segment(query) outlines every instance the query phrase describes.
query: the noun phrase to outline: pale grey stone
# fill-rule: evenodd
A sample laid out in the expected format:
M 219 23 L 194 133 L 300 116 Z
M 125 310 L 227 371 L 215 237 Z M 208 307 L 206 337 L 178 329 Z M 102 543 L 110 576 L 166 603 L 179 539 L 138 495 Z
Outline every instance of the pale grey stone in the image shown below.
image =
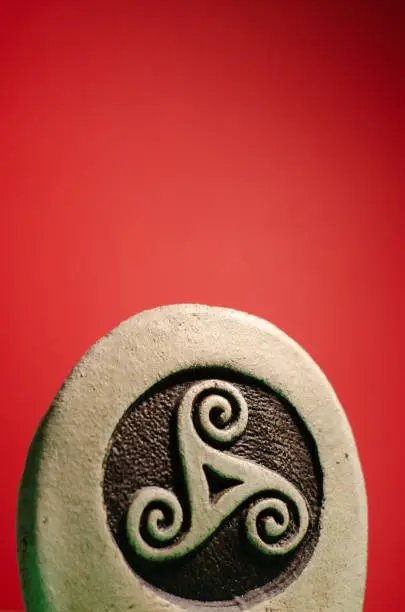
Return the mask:
M 177 305 L 148 310 L 126 321 L 96 343 L 72 370 L 40 427 L 30 449 L 20 491 L 18 518 L 19 561 L 25 605 L 28 612 L 99 612 L 201 610 L 252 610 L 256 612 L 297 611 L 359 612 L 363 606 L 367 545 L 367 506 L 363 478 L 355 443 L 348 421 L 328 380 L 307 353 L 276 327 L 256 317 L 228 309 L 194 305 Z M 189 386 L 176 411 L 178 454 L 186 488 L 195 492 L 190 513 L 198 518 L 187 527 L 181 539 L 165 543 L 159 516 L 155 515 L 157 533 L 143 544 L 138 525 L 147 500 L 161 494 L 168 503 L 178 503 L 174 491 L 139 486 L 128 510 L 127 535 L 136 559 L 146 556 L 157 575 L 148 582 L 148 570 L 132 569 L 110 528 L 106 498 L 108 469 L 114 474 L 121 433 L 114 435 L 129 407 L 159 382 L 176 373 L 204 367 L 219 369 L 218 373 L 236 372 L 262 384 L 291 405 L 314 443 L 321 471 L 322 504 L 318 520 L 303 488 L 251 456 L 247 460 L 231 450 L 203 437 L 211 426 L 210 405 L 206 405 L 206 420 L 203 414 L 201 436 L 188 414 L 198 393 L 222 393 L 239 407 L 240 426 L 234 435 L 242 440 L 248 419 L 245 399 L 237 383 L 222 382 L 211 373 Z M 159 582 L 160 563 L 178 559 L 187 566 L 195 548 L 205 545 L 234 509 L 257 492 L 275 490 L 277 499 L 270 502 L 276 517 L 267 522 L 267 545 L 255 529 L 259 504 L 251 502 L 246 520 L 247 539 L 256 563 L 271 570 L 275 557 L 286 559 L 278 580 L 222 601 L 190 599 Z M 204 462 L 229 478 L 239 478 L 241 483 L 210 501 L 201 469 Z M 225 425 L 212 425 L 214 438 L 226 429 L 226 406 L 221 407 Z M 146 405 L 135 409 L 153 417 L 153 410 Z M 267 423 L 264 412 L 264 430 L 271 434 L 272 422 Z M 294 565 L 294 555 L 301 555 L 304 561 Z M 294 462 L 295 449 L 285 450 Z M 162 536 L 161 548 L 156 548 L 156 540 Z M 269 502 L 264 492 L 263 508 Z M 304 549 L 311 537 L 313 546 Z

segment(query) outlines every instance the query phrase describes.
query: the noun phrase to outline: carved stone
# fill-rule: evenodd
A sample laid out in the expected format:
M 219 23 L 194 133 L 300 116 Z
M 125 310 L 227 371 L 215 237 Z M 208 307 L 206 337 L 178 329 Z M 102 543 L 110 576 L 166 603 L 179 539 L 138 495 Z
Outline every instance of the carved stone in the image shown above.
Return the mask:
M 123 323 L 93 346 L 71 372 L 41 424 L 31 446 L 20 490 L 18 518 L 19 565 L 27 612 L 77 612 L 219 610 L 360 612 L 363 605 L 367 540 L 367 507 L 363 479 L 354 441 L 346 417 L 328 381 L 310 357 L 292 340 L 268 322 L 233 310 L 194 305 L 167 306 L 139 314 Z

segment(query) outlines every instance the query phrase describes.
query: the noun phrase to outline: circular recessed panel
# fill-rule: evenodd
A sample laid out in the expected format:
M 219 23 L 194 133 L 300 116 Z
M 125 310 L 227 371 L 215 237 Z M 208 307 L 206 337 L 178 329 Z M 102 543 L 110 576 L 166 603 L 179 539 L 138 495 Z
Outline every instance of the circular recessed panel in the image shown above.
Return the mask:
M 236 597 L 250 601 L 282 590 L 299 575 L 309 560 L 318 541 L 322 500 L 322 475 L 314 441 L 293 407 L 264 384 L 252 378 L 225 370 L 213 371 L 203 369 L 170 376 L 150 389 L 126 411 L 113 433 L 106 458 L 103 489 L 109 527 L 129 566 L 148 583 L 171 595 L 201 603 L 233 603 Z M 161 527 L 168 529 L 175 519 L 170 503 L 161 499 L 165 491 L 173 494 L 180 504 L 183 520 L 174 533 L 163 541 L 149 532 L 148 524 L 154 509 L 161 510 Z M 139 497 L 152 487 L 156 489 L 141 506 L 139 530 L 130 525 L 131 515 Z M 234 415 L 224 415 L 221 398 L 232 401 L 235 395 Z M 249 521 L 256 520 L 258 544 L 249 537 Z M 245 422 L 238 410 L 237 401 L 240 397 L 245 403 Z M 207 413 L 210 422 L 200 418 L 203 403 L 209 401 Z M 183 409 L 188 394 L 196 389 L 194 400 Z M 210 423 L 219 430 L 219 436 L 210 436 Z M 241 425 L 234 438 L 231 429 Z M 189 430 L 180 422 L 188 419 Z M 273 533 L 266 533 L 270 528 L 273 521 Z M 143 540 L 149 548 L 142 549 Z

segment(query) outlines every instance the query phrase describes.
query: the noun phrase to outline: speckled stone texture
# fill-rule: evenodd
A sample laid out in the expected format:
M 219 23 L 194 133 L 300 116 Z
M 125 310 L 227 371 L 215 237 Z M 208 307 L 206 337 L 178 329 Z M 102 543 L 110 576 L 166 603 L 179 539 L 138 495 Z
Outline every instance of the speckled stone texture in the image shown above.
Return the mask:
M 75 612 L 218 610 L 359 612 L 363 605 L 367 541 L 367 507 L 363 479 L 355 445 L 346 417 L 328 381 L 308 355 L 297 344 L 272 325 L 255 317 L 228 309 L 191 305 L 160 307 L 127 320 L 93 346 L 72 371 L 40 425 L 30 449 L 20 491 L 18 517 L 18 554 L 25 605 L 28 612 Z M 181 541 L 195 527 L 190 504 L 190 489 L 200 486 L 195 468 L 186 476 L 187 452 L 179 425 L 182 402 L 192 387 L 206 381 L 232 385 L 245 400 L 248 413 L 247 424 L 229 444 L 209 439 L 193 408 L 191 427 L 206 452 L 226 466 L 233 457 L 249 464 L 250 475 L 258 471 L 257 492 L 244 498 L 229 514 L 222 511 L 216 530 L 180 558 L 159 561 L 142 557 L 133 546 L 128 530 L 129 510 L 143 491 L 169 491 L 179 502 L 184 514 L 179 533 L 167 544 L 148 533 L 148 510 L 142 514 L 139 537 L 162 550 Z M 287 507 L 288 525 L 281 536 L 266 534 L 264 513 L 257 520 L 258 535 L 278 554 L 264 554 L 249 541 L 246 530 L 250 511 L 271 496 Z M 242 477 L 228 477 L 208 461 L 202 467 L 209 496 L 207 508 L 225 508 L 228 493 L 244 486 Z M 303 537 L 286 555 L 276 548 L 292 538 L 306 519 L 284 492 L 259 489 L 263 474 L 282 478 L 304 501 L 308 519 Z M 161 515 L 156 524 L 162 532 L 175 518 L 158 500 L 150 508 Z M 210 420 L 220 433 L 241 416 L 233 413 L 230 422 L 223 422 L 217 407 L 210 412 Z M 282 522 L 282 513 L 272 510 L 277 529 Z

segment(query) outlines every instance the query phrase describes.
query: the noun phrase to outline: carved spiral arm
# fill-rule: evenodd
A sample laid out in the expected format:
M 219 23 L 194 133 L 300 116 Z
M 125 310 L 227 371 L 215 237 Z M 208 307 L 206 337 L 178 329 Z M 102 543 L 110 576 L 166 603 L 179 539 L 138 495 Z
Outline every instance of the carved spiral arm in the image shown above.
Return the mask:
M 127 521 L 127 531 L 129 540 L 133 548 L 143 557 L 149 557 L 154 548 L 145 541 L 142 535 L 142 527 L 151 541 L 157 544 L 167 544 L 179 535 L 183 521 L 183 510 L 176 496 L 172 492 L 159 487 L 145 487 L 138 492 L 135 497 L 129 510 Z M 157 505 L 162 506 L 165 511 L 158 507 L 152 507 Z
M 267 555 L 283 555 L 295 549 L 306 533 L 306 526 L 301 524 L 299 529 L 285 542 L 281 544 L 279 542 L 286 533 L 291 524 L 290 514 L 286 503 L 278 498 L 269 498 L 257 502 L 249 511 L 246 520 L 246 526 L 248 539 L 258 550 Z M 259 531 L 259 522 L 262 521 L 262 529 Z
M 218 442 L 230 444 L 235 441 L 242 435 L 246 428 L 248 419 L 248 407 L 242 395 L 236 388 L 229 385 L 213 388 L 207 384 L 199 391 L 198 395 L 194 397 L 194 406 L 198 406 L 197 409 L 199 421 L 202 428 L 207 437 L 213 442 Z M 222 426 L 217 426 L 213 420 L 213 414 L 214 410 L 219 411 L 218 418 Z M 199 401 L 199 397 L 207 388 L 213 392 Z M 225 395 L 220 395 L 218 391 L 229 391 L 229 387 L 233 390 L 229 398 Z

